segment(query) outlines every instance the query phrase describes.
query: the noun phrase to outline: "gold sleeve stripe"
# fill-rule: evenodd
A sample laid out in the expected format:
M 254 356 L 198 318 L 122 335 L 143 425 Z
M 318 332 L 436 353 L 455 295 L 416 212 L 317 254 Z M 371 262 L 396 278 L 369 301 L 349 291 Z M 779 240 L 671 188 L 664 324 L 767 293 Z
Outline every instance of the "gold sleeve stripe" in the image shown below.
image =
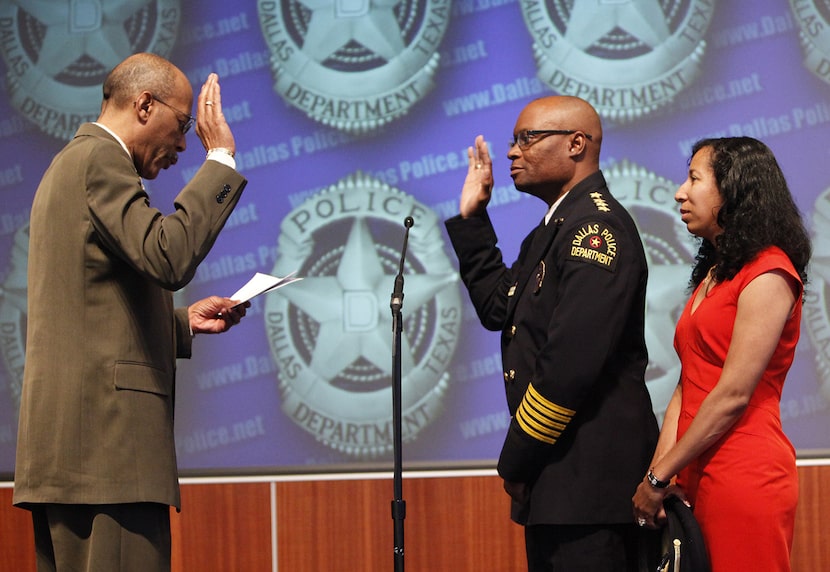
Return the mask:
M 524 398 L 517 411 L 516 418 L 522 430 L 532 437 L 545 443 L 554 444 L 574 415 L 575 411 L 555 404 L 545 399 L 530 384 Z
M 530 383 L 525 397 L 529 394 L 533 397 L 534 401 L 538 403 L 543 408 L 547 410 L 552 414 L 560 414 L 567 418 L 568 422 L 575 415 L 576 411 L 556 404 L 545 399 Z
M 530 434 L 535 432 L 548 438 L 544 439 L 537 436 L 536 438 L 542 440 L 552 439 L 554 441 L 561 435 L 561 431 L 565 429 L 565 425 L 551 422 L 529 407 L 524 401 L 517 412 L 517 417 L 523 428 Z
M 532 386 L 530 386 L 524 398 L 523 403 L 527 403 L 527 405 L 538 411 L 540 415 L 542 415 L 552 420 L 565 424 L 569 423 L 572 418 L 573 412 L 570 415 L 561 413 L 548 407 L 546 407 L 540 395 L 532 390 Z
M 538 441 L 540 441 L 553 445 L 562 433 L 556 431 L 551 431 L 533 422 L 533 420 L 526 417 L 520 409 L 516 415 L 516 419 L 523 431 Z
M 549 437 L 540 432 L 535 430 L 532 426 L 528 425 L 523 415 L 521 410 L 519 410 L 516 418 L 521 428 L 525 433 L 538 440 L 549 444 L 553 444 L 557 441 L 555 437 Z

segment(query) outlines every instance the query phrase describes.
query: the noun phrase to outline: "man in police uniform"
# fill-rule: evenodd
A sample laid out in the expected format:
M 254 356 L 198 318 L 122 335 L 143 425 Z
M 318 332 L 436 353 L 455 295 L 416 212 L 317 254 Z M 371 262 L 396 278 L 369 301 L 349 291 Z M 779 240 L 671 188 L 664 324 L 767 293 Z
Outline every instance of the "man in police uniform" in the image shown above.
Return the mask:
M 493 188 L 492 164 L 487 145 L 480 134 L 468 151 L 469 167 L 460 198 L 460 214 L 445 222 L 460 264 L 460 272 L 484 328 L 500 331 L 506 395 L 512 420 L 497 466 L 512 501 L 512 520 L 524 525 L 529 572 L 561 570 L 590 572 L 636 570 L 637 529 L 633 522 L 630 498 L 645 472 L 659 432 L 643 377 L 648 360 L 644 337 L 644 325 L 647 266 L 643 247 L 633 220 L 610 193 L 598 165 L 603 132 L 598 114 L 586 101 L 574 97 L 554 96 L 531 101 L 518 116 L 508 156 L 515 188 L 544 200 L 549 210 L 542 221 L 524 240 L 517 260 L 509 267 L 504 264 L 486 208 Z

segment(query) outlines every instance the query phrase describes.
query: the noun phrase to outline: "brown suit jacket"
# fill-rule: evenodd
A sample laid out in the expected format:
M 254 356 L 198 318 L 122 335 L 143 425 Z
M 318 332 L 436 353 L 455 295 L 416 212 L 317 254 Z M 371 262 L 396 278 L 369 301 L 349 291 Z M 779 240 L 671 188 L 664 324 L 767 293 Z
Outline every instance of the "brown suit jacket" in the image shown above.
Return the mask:
M 92 123 L 80 126 L 74 139 L 55 157 L 37 189 L 31 211 L 28 271 L 28 306 L 27 345 L 16 457 L 14 503 L 68 503 L 91 504 L 155 502 L 178 506 L 180 502 L 173 431 L 175 358 L 190 357 L 191 341 L 186 309 L 173 310 L 173 292 L 187 284 L 209 251 L 247 183 L 238 172 L 215 161 L 207 161 L 175 199 L 175 212 L 167 216 L 152 207 L 131 159 L 113 136 Z

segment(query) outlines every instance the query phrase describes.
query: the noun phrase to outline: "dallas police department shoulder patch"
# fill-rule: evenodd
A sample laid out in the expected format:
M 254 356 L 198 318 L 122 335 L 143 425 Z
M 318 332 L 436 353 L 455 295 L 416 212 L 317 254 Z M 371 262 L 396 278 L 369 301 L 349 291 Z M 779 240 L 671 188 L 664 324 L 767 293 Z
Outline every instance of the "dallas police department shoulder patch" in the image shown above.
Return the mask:
M 566 259 L 589 263 L 600 267 L 611 272 L 615 271 L 618 252 L 617 243 L 617 232 L 606 224 L 598 222 L 589 222 L 580 226 L 574 233 L 570 246 L 567 252 Z

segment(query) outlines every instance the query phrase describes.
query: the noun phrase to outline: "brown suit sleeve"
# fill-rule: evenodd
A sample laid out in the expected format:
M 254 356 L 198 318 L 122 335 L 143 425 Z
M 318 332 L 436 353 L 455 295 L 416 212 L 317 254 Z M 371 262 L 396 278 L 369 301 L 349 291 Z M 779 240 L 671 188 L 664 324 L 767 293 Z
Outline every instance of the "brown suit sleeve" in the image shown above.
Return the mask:
M 87 185 L 88 203 L 92 222 L 108 249 L 149 279 L 168 290 L 179 290 L 192 279 L 198 266 L 208 253 L 240 197 L 247 182 L 238 172 L 216 161 L 206 161 L 196 174 L 175 199 L 175 212 L 165 215 L 150 205 L 149 198 L 137 173 L 132 169 L 113 169 L 113 162 L 131 161 L 117 146 L 101 146 L 97 158 L 88 162 Z

